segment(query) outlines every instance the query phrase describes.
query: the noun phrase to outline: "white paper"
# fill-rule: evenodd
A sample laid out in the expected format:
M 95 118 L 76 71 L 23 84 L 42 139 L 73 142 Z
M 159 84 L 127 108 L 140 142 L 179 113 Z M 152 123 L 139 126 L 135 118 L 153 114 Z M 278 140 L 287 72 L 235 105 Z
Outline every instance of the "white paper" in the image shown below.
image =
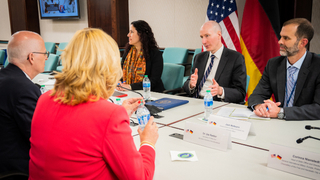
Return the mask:
M 235 109 L 235 108 L 226 107 L 222 107 L 218 112 L 217 114 L 218 116 L 229 117 Z
M 252 119 L 259 120 L 270 120 L 270 118 L 260 117 L 258 116 L 253 112 L 247 108 L 238 108 L 226 107 L 222 107 L 217 114 L 219 116 L 225 117 L 242 120 Z
M 174 161 L 198 161 L 198 159 L 196 155 L 195 151 L 170 151 L 171 156 L 171 160 Z
M 55 80 L 50 80 L 42 84 L 45 85 L 54 85 L 56 80 L 54 79 Z

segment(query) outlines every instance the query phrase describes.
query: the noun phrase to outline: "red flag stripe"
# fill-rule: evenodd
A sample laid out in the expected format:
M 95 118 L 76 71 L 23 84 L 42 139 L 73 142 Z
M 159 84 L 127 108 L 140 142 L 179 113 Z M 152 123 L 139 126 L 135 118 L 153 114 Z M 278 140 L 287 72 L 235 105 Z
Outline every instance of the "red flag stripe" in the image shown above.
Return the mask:
M 234 43 L 234 47 L 235 46 L 237 51 L 241 53 L 242 52 L 241 50 L 239 38 L 230 19 L 228 18 L 230 17 L 226 17 L 223 21 L 226 27 L 227 32 L 228 30 L 229 36 L 230 36 L 232 41 Z

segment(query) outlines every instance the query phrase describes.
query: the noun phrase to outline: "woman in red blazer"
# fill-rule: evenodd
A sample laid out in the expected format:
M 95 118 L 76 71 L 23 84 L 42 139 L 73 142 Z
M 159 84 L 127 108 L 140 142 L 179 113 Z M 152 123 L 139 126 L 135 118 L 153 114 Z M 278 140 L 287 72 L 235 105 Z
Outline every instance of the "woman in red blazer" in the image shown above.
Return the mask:
M 31 128 L 31 144 L 29 168 L 29 179 L 145 179 L 153 179 L 155 167 L 155 153 L 154 146 L 158 137 L 158 128 L 151 117 L 143 132 L 139 127 L 138 133 L 140 134 L 141 146 L 138 152 L 133 141 L 129 124 L 129 118 L 138 107 L 140 98 L 134 98 L 124 101 L 122 106 L 111 103 L 107 100 L 113 93 L 117 83 L 121 77 L 120 56 L 117 44 L 109 35 L 98 29 L 87 28 L 77 32 L 69 43 L 62 55 L 64 69 L 55 76 L 56 82 L 53 90 L 42 95 L 39 100 L 33 118 Z

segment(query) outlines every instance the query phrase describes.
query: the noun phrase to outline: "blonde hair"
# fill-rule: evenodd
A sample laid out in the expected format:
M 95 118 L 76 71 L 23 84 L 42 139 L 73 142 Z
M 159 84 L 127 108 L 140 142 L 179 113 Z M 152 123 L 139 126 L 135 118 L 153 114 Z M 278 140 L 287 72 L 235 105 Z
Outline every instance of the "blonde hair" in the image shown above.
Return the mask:
M 63 68 L 61 73 L 59 73 L 55 76 L 56 82 L 51 96 L 55 96 L 55 101 L 58 101 L 64 104 L 75 105 L 89 101 L 97 101 L 101 98 L 106 99 L 110 97 L 113 93 L 117 83 L 122 75 L 119 49 L 117 43 L 108 35 L 100 29 L 90 28 L 85 28 L 85 29 L 77 31 L 71 40 L 63 51 L 62 56 L 61 54 Z

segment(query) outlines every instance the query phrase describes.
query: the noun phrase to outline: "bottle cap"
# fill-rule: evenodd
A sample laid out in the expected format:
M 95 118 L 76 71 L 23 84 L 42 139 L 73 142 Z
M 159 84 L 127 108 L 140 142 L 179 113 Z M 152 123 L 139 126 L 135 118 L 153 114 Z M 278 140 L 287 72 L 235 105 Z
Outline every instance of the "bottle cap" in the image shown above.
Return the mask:
M 210 90 L 206 90 L 206 92 L 210 92 Z
M 116 101 L 120 101 L 120 98 L 117 98 Z
M 145 77 L 148 77 L 148 75 L 145 75 Z
M 41 85 L 41 87 L 45 87 L 45 85 Z

